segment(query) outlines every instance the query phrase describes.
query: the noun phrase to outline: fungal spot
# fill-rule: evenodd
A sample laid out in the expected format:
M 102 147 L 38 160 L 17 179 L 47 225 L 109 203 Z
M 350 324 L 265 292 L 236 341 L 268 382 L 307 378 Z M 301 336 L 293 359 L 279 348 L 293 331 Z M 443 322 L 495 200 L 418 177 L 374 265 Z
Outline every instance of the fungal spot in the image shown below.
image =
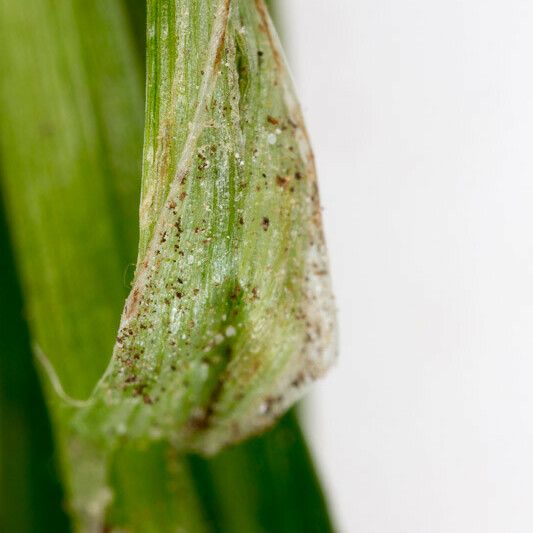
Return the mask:
M 305 374 L 302 372 L 300 372 L 291 383 L 291 386 L 295 388 L 297 388 L 304 384 L 306 380 Z
M 146 395 L 143 395 L 143 401 L 144 403 L 149 405 L 153 404 L 153 400 L 151 398 L 148 394 L 144 394 Z
M 288 177 L 276 176 L 276 183 L 279 187 L 284 188 L 288 182 L 289 180 L 289 178 Z
M 262 227 L 265 232 L 269 229 L 270 222 L 269 218 L 265 216 L 265 217 L 262 218 L 262 222 L 261 223 Z
M 188 426 L 193 430 L 202 430 L 208 428 L 208 415 L 205 409 L 199 408 L 195 408 L 192 412 L 189 418 L 188 422 Z
M 233 290 L 232 290 L 228 296 L 230 300 L 235 301 L 233 300 L 237 300 L 240 295 L 242 289 L 241 289 L 240 285 L 237 284 Z

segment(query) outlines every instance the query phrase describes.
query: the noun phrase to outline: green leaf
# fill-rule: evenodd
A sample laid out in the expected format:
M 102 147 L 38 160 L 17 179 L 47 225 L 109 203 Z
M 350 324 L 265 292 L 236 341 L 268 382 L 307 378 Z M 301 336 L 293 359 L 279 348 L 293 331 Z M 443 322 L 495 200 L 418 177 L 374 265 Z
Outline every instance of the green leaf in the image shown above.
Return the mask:
M 200 482 L 204 508 L 216 531 L 256 533 L 327 533 L 333 530 L 322 490 L 313 468 L 311 459 L 293 411 L 281 419 L 274 429 L 241 445 L 228 448 L 208 461 L 192 458 L 193 475 Z
M 58 533 L 68 530 L 68 521 L 61 506 L 62 492 L 58 480 L 53 452 L 53 444 L 49 422 L 31 355 L 31 346 L 27 327 L 23 314 L 22 298 L 16 273 L 3 210 L 0 201 L 0 256 L 2 260 L 0 283 L 0 481 L 0 532 L 45 533 L 51 531 Z
M 135 222 L 139 190 L 139 157 L 143 132 L 141 69 L 128 32 L 127 21 L 119 1 L 70 2 L 62 1 L 51 4 L 44 0 L 14 2 L 0 0 L 1 74 L 0 78 L 1 134 L 0 143 L 7 210 L 22 271 L 22 281 L 29 300 L 29 319 L 35 341 L 54 367 L 67 393 L 76 397 L 88 396 L 108 363 L 127 286 L 125 266 L 133 261 L 138 232 Z

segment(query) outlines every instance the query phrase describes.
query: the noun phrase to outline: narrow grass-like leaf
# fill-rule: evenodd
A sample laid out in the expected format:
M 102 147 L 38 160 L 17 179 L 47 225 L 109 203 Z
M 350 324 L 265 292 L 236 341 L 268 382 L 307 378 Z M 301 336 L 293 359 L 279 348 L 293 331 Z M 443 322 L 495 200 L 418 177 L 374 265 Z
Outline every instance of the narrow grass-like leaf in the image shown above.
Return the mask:
M 217 531 L 257 533 L 330 533 L 333 529 L 321 488 L 313 468 L 309 454 L 296 420 L 295 414 L 291 411 L 281 419 L 274 429 L 239 446 L 230 447 L 208 461 L 195 458 L 192 462 L 194 477 L 200 481 L 205 512 Z
M 1 270 L 0 283 L 0 531 L 23 533 L 62 533 L 69 530 L 67 518 L 61 506 L 62 498 L 54 457 L 50 426 L 31 355 L 31 347 L 27 325 L 24 319 L 22 298 L 17 278 L 3 210 L 0 201 L 0 248 Z

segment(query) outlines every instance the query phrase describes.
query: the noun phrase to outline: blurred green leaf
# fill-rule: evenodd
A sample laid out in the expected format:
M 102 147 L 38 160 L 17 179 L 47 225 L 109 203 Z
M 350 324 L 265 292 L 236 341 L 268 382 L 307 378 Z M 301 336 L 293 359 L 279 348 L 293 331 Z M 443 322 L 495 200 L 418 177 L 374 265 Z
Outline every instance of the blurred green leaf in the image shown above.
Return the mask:
M 29 533 L 48 532 L 60 533 L 68 530 L 68 522 L 62 508 L 63 495 L 58 479 L 50 426 L 39 383 L 33 365 L 29 335 L 26 322 L 23 316 L 23 303 L 14 263 L 1 200 L 0 203 L 0 261 L 2 265 L 0 282 L 0 531 L 7 532 Z
M 312 460 L 299 427 L 295 413 L 291 411 L 280 420 L 274 429 L 261 436 L 225 450 L 207 462 L 195 457 L 191 458 L 194 476 L 199 485 L 205 510 L 212 523 L 216 524 L 215 531 L 257 533 L 327 533 L 333 530 L 324 496 L 313 467 Z

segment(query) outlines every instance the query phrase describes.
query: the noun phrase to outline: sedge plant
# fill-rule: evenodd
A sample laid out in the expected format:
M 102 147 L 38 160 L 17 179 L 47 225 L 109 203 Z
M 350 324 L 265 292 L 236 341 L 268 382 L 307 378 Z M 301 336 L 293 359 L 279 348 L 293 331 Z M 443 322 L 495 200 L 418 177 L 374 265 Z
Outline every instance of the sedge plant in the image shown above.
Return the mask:
M 145 5 L 118 0 L 0 1 L 0 155 L 2 192 L 17 268 L 9 280 L 20 279 L 29 330 L 2 344 L 5 359 L 15 343 L 22 354 L 33 351 L 49 411 L 67 513 L 74 531 L 203 532 L 330 531 L 332 524 L 294 413 L 275 423 L 329 366 L 335 356 L 335 321 L 312 152 L 284 58 L 263 0 L 147 0 L 145 45 L 139 26 Z M 146 45 L 146 101 L 143 106 L 143 52 Z M 6 290 L 6 305 L 18 305 L 16 291 Z M 54 531 L 38 520 L 30 530 Z M 56 523 L 68 526 L 63 516 Z

